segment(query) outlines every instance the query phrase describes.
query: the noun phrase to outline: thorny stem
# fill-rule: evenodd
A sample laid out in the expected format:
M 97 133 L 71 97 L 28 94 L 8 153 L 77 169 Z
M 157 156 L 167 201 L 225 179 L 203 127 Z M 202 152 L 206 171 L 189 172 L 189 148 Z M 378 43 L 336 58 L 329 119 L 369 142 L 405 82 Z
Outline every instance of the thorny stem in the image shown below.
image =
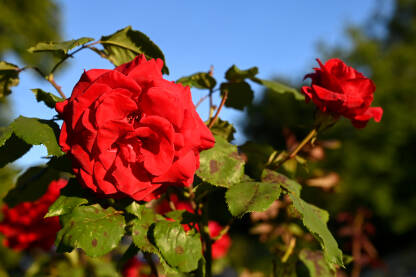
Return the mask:
M 46 77 L 46 81 L 47 79 L 51 85 L 55 88 L 62 98 L 66 99 L 67 98 L 65 94 L 63 92 L 61 88 L 62 87 L 58 85 L 55 81 L 52 73 Z
M 73 55 L 84 49 L 89 48 L 92 46 L 97 44 L 101 42 L 100 41 L 96 41 L 89 44 L 85 44 L 81 46 L 81 47 L 74 51 L 68 54 L 55 65 L 52 69 L 50 73 L 54 73 L 55 71 L 67 58 L 72 57 L 73 57 Z
M 150 265 L 151 269 L 152 276 L 157 277 L 158 277 L 158 273 L 157 268 L 152 258 L 151 254 L 147 252 L 143 252 L 144 257 L 149 265 Z
M 287 155 L 280 161 L 278 163 L 275 167 L 279 167 L 284 163 L 289 160 L 295 157 L 302 148 L 306 145 L 313 139 L 317 136 L 318 133 L 316 127 L 309 132 L 309 133 L 302 141 L 302 142 L 298 144 L 298 145 L 291 153 Z
M 211 128 L 215 123 L 218 118 L 220 112 L 226 101 L 228 97 L 228 92 L 229 91 L 225 90 L 223 95 L 222 100 L 219 107 L 218 108 L 214 116 L 210 121 L 208 125 L 208 128 Z

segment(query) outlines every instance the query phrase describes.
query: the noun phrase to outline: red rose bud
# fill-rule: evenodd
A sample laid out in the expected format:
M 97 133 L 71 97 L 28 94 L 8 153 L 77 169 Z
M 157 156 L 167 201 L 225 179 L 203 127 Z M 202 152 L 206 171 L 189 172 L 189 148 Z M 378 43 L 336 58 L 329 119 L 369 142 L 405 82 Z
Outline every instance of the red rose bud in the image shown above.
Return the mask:
M 33 202 L 23 202 L 12 208 L 10 208 L 6 205 L 2 206 L 3 219 L 0 223 L 0 233 L 4 234 L 3 244 L 7 247 L 17 250 L 23 250 L 38 247 L 48 251 L 55 241 L 56 233 L 60 230 L 59 217 L 43 218 L 47 212 L 49 207 L 58 197 L 62 188 L 67 184 L 67 180 L 61 179 L 60 180 L 51 182 L 47 191 L 41 198 Z
M 136 200 L 150 201 L 155 198 L 170 185 L 189 186 L 193 181 L 194 172 L 199 168 L 199 152 L 212 147 L 216 141 L 197 113 L 193 104 L 189 88 L 163 79 L 161 71 L 163 63 L 160 59 L 147 61 L 142 54 L 130 62 L 111 70 L 93 69 L 85 72 L 74 88 L 70 98 L 62 102 L 56 104 L 56 109 L 64 121 L 60 136 L 60 144 L 64 152 L 69 152 L 73 162 L 73 170 L 82 184 L 97 193 L 115 196 L 128 196 Z
M 313 101 L 320 111 L 327 113 L 337 118 L 341 115 L 350 119 L 353 125 L 357 128 L 361 128 L 365 127 L 368 121 L 372 118 L 377 122 L 381 120 L 383 112 L 382 108 L 378 107 L 370 107 L 373 100 L 373 95 L 376 89 L 374 84 L 371 79 L 366 78 L 363 74 L 348 66 L 342 61 L 338 59 L 329 59 L 324 66 L 318 58 L 317 60 L 321 68 L 314 68 L 315 72 L 306 75 L 305 78 L 311 78 L 312 82 L 310 87 L 306 86 L 302 87 L 302 91 L 306 98 L 306 102 Z

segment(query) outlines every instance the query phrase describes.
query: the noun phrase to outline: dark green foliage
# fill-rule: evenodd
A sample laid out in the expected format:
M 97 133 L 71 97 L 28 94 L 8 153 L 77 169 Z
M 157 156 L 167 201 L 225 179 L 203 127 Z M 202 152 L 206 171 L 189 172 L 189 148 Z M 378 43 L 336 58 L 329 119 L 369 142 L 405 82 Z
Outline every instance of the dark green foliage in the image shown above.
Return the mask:
M 203 72 L 199 72 L 188 76 L 183 77 L 177 80 L 176 83 L 181 83 L 185 86 L 196 87 L 194 88 L 203 89 L 212 89 L 214 88 L 216 84 L 216 80 L 208 73 Z
M 51 181 L 56 180 L 60 178 L 59 172 L 53 169 L 47 167 L 39 166 L 35 166 L 37 167 L 32 167 L 25 171 L 18 179 L 15 187 L 9 191 L 7 195 L 3 200 L 11 207 L 12 207 L 20 203 L 30 201 L 34 201 L 40 198 L 47 190 Z
M 38 102 L 44 102 L 47 107 L 54 109 L 57 102 L 60 102 L 65 100 L 49 92 L 46 92 L 41 89 L 32 89 L 31 91 L 34 93 Z
M 27 48 L 40 41 L 54 41 L 60 39 L 60 13 L 58 8 L 54 1 L 48 0 L 31 1 L 17 0 L 4 0 L 0 2 L 0 60 L 7 51 L 12 51 L 30 65 L 35 65 L 43 69 L 49 68 L 52 64 L 53 58 L 47 55 L 33 55 L 27 51 Z
M 159 58 L 163 60 L 164 66 L 162 72 L 169 75 L 169 71 L 166 65 L 164 54 L 156 44 L 148 37 L 140 31 L 133 30 L 130 25 L 123 29 L 122 29 L 111 35 L 101 37 L 100 41 L 104 48 L 104 54 L 113 64 L 117 66 L 130 61 L 138 55 L 143 53 L 148 59 L 155 58 L 153 59 Z

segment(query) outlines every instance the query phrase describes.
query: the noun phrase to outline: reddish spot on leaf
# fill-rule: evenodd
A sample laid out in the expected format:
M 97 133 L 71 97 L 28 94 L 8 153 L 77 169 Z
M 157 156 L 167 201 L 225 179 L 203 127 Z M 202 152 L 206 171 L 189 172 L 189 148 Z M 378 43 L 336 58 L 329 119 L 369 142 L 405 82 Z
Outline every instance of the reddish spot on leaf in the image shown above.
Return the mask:
M 98 240 L 94 239 L 92 241 L 92 246 L 95 247 L 97 246 L 97 241 Z
M 178 246 L 175 248 L 175 252 L 178 254 L 183 254 L 184 253 L 184 249 L 180 246 Z
M 215 160 L 211 160 L 210 163 L 210 172 L 211 174 L 216 173 L 219 169 L 218 162 Z

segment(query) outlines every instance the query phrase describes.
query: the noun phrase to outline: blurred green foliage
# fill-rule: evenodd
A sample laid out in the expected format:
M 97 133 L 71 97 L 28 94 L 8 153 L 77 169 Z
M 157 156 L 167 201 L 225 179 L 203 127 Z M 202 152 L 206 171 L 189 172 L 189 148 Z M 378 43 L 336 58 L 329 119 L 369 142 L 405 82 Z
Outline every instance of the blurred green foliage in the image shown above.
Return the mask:
M 0 59 L 4 60 L 4 55 L 8 53 L 12 53 L 18 56 L 25 64 L 38 66 L 42 69 L 48 68 L 52 64 L 52 59 L 46 55 L 33 55 L 26 50 L 40 41 L 56 41 L 60 39 L 60 13 L 58 8 L 54 1 L 50 0 L 38 0 L 34 1 L 26 0 L 0 0 Z
M 394 0 L 392 13 L 383 16 L 384 9 L 378 11 L 363 28 L 349 28 L 348 33 L 351 44 L 350 47 L 341 46 L 325 52 L 326 58 L 338 57 L 373 79 L 377 87 L 373 106 L 380 106 L 385 110 L 381 123 L 370 122 L 364 131 L 355 129 L 348 120 L 342 119 L 329 131 L 319 137 L 341 140 L 342 147 L 336 150 L 328 150 L 326 159 L 317 166 L 333 170 L 341 175 L 341 183 L 334 194 L 329 194 L 320 201 L 314 193 L 314 202 L 324 201 L 332 213 L 347 210 L 354 210 L 359 206 L 367 206 L 374 211 L 376 221 L 380 219 L 377 229 L 385 234 L 400 234 L 409 233 L 416 225 L 414 213 L 416 209 L 416 172 L 413 168 L 416 164 L 416 148 L 413 144 L 416 139 L 416 120 L 414 119 L 416 103 L 415 83 L 416 75 L 416 2 L 412 0 Z M 245 133 L 251 140 L 269 143 L 277 149 L 285 149 L 285 142 L 282 130 L 286 127 L 294 132 L 299 141 L 312 127 L 314 104 L 301 104 L 289 95 L 276 95 L 266 90 L 261 101 L 248 108 L 248 113 L 245 123 Z M 305 73 L 309 73 L 313 69 L 306 69 Z

